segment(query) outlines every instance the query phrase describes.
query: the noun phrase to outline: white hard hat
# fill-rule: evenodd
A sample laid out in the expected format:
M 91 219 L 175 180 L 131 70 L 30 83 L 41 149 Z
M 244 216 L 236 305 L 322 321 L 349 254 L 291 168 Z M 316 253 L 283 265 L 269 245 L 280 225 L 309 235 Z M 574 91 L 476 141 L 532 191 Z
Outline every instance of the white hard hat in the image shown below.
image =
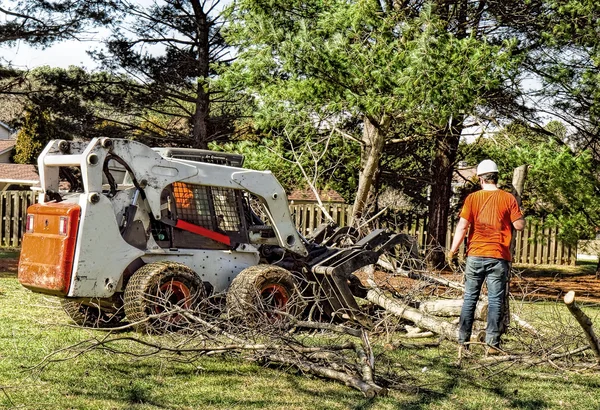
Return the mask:
M 498 168 L 495 162 L 491 160 L 487 159 L 479 163 L 477 167 L 477 176 L 478 176 L 489 173 L 498 173 Z

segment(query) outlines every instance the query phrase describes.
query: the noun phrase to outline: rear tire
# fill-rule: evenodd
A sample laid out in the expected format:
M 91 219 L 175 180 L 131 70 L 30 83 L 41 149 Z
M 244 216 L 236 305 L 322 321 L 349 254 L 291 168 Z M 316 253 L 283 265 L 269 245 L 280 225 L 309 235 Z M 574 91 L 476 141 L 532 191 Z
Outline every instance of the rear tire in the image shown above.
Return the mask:
M 96 305 L 91 305 L 76 301 L 67 299 L 62 299 L 61 303 L 64 310 L 73 322 L 80 326 L 95 328 L 110 328 L 118 326 L 124 317 L 122 310 L 117 312 L 109 312 Z
M 290 272 L 280 267 L 272 265 L 258 265 L 244 269 L 232 282 L 226 297 L 229 317 L 243 320 L 249 324 L 255 324 L 264 323 L 265 319 L 268 323 L 281 322 L 286 322 L 290 319 L 284 315 L 280 315 L 276 311 L 281 311 L 295 317 L 301 314 L 305 306 L 296 282 Z
M 125 313 L 129 322 L 133 323 L 137 331 L 148 333 L 164 333 L 168 331 L 174 331 L 185 327 L 187 320 L 178 313 L 167 314 L 172 308 L 179 308 L 191 311 L 197 309 L 206 296 L 204 285 L 192 269 L 180 263 L 167 261 L 162 261 L 145 265 L 136 271 L 130 279 L 125 289 L 124 302 Z M 165 314 L 164 316 L 156 317 L 151 316 Z

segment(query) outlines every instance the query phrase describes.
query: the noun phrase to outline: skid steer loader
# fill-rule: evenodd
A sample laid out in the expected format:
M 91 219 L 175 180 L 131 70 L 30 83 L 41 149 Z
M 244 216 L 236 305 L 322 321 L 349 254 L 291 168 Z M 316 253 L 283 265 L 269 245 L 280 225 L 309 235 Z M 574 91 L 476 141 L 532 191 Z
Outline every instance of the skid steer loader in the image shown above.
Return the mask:
M 354 297 L 359 291 L 353 272 L 376 261 L 385 249 L 407 240 L 406 235 L 393 235 L 379 230 L 348 246 L 336 246 L 340 239 L 353 233 L 350 229 L 322 226 L 306 239 L 295 230 L 284 189 L 270 172 L 244 169 L 242 155 L 183 148 L 152 148 L 130 140 L 97 138 L 87 142 L 51 141 L 38 158 L 41 186 L 37 203 L 29 207 L 18 270 L 19 283 L 31 290 L 60 297 L 66 311 L 76 323 L 86 326 L 114 326 L 125 318 L 143 331 L 158 330 L 157 319 L 168 307 L 193 308 L 207 298 L 226 293 L 226 309 L 232 315 L 250 320 L 251 308 L 272 309 L 295 316 L 307 311 L 307 301 L 319 301 L 322 314 L 370 325 L 368 318 L 361 313 Z M 264 222 L 253 209 L 253 203 L 261 204 Z M 303 287 L 300 282 L 316 284 Z

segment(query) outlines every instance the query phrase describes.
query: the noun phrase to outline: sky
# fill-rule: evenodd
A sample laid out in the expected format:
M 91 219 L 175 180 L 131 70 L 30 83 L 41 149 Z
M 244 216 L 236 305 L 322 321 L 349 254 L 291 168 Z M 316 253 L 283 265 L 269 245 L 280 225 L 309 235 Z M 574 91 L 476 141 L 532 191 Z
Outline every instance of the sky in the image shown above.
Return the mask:
M 45 49 L 41 49 L 32 47 L 23 42 L 17 43 L 17 46 L 10 47 L 0 46 L 0 60 L 11 61 L 14 67 L 24 69 L 29 69 L 46 65 L 54 67 L 67 68 L 72 65 L 80 66 L 92 70 L 98 66 L 86 52 L 91 49 L 97 49 L 100 45 L 99 40 L 106 37 L 109 33 L 108 29 L 101 29 L 94 33 L 86 33 L 86 40 L 82 41 L 72 40 L 59 42 Z M 213 3 L 217 3 L 215 10 L 217 12 L 231 3 L 232 0 L 205 0 L 206 6 L 210 8 Z M 132 3 L 141 5 L 147 7 L 154 3 L 155 0 L 131 0 Z M 160 0 L 155 1 L 160 4 Z
M 81 41 L 71 40 L 55 44 L 45 49 L 34 48 L 22 42 L 13 47 L 0 47 L 0 54 L 6 60 L 11 61 L 14 67 L 22 69 L 31 69 L 40 66 L 48 65 L 54 67 L 68 68 L 71 65 L 82 66 L 88 69 L 95 69 L 96 63 L 87 55 L 86 50 L 96 48 L 99 43 L 92 41 Z

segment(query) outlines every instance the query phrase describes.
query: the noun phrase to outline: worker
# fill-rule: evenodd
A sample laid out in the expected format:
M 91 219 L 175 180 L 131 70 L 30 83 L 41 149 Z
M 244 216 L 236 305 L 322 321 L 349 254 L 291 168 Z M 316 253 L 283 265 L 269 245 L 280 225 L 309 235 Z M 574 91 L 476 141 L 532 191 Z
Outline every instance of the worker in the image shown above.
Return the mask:
M 179 182 L 175 182 L 173 185 L 173 192 L 177 206 L 177 210 L 194 210 L 195 206 L 194 199 L 194 193 L 188 184 Z
M 503 316 L 502 307 L 504 302 L 511 258 L 510 249 L 512 229 L 523 230 L 525 223 L 516 199 L 513 195 L 498 188 L 498 167 L 492 160 L 486 159 L 479 164 L 476 172 L 482 189 L 471 194 L 466 198 L 448 255 L 448 260 L 452 261 L 468 230 L 467 249 L 467 256 L 465 272 L 465 290 L 459 325 L 459 357 L 467 350 L 471 336 L 476 306 L 484 281 L 487 281 L 488 297 L 488 310 L 485 343 L 486 341 L 488 354 L 500 354 L 500 335 Z

